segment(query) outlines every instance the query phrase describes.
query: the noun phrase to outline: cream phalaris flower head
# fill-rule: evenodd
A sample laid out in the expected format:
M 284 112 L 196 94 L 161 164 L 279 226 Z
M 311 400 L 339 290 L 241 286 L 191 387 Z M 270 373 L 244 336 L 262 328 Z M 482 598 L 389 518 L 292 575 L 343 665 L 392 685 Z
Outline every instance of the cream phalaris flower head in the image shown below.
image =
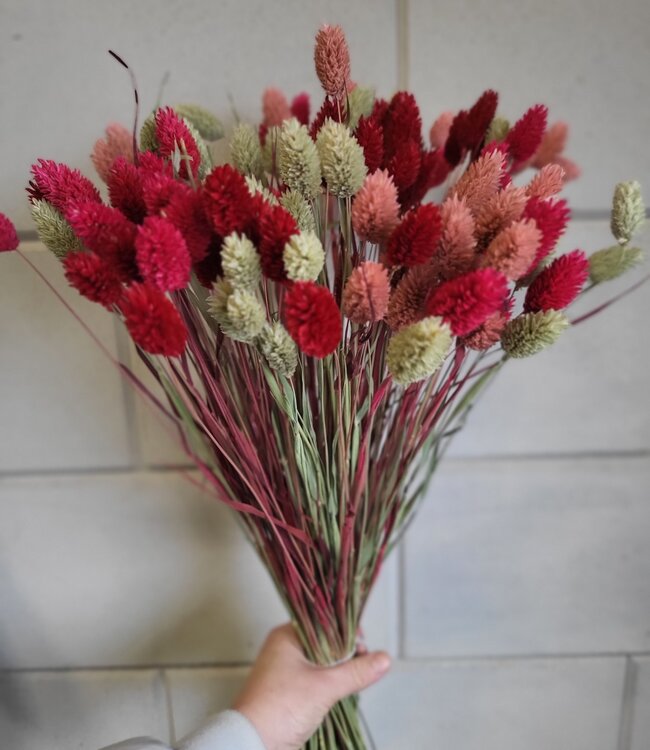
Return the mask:
M 218 323 L 223 333 L 236 340 L 247 342 L 254 340 L 260 334 L 265 322 L 265 312 L 257 298 L 250 291 L 235 288 L 228 279 L 219 279 L 214 284 L 212 293 L 208 298 L 208 309 Z
M 322 269 L 325 261 L 325 254 L 321 243 L 315 232 L 305 232 L 293 235 L 285 245 L 283 252 L 283 262 L 288 278 L 294 281 L 315 281 Z
M 235 128 L 232 135 L 230 143 L 230 148 L 233 164 L 237 170 L 244 175 L 250 175 L 257 178 L 261 177 L 264 171 L 263 167 L 262 152 L 258 134 L 254 128 L 248 123 L 240 123 Z
M 246 236 L 234 233 L 225 238 L 221 250 L 221 259 L 224 278 L 236 289 L 254 290 L 261 278 L 261 269 L 259 255 L 254 245 Z
M 278 167 L 278 153 L 280 130 L 279 126 L 272 126 L 267 131 L 262 150 L 262 162 L 264 171 L 271 173 L 277 173 Z
M 290 377 L 294 372 L 297 366 L 298 358 L 297 346 L 284 326 L 278 322 L 270 324 L 266 322 L 256 340 L 258 346 L 271 368 L 284 376 Z
M 256 177 L 249 175 L 244 178 L 250 194 L 254 196 L 256 194 L 262 195 L 265 200 L 272 205 L 277 205 L 278 201 L 275 195 Z
M 293 118 L 284 122 L 280 132 L 277 151 L 277 164 L 280 176 L 285 185 L 308 198 L 314 198 L 321 192 L 321 169 L 316 147 L 306 127 L 300 124 L 297 119 Z
M 201 137 L 208 141 L 215 141 L 224 137 L 224 129 L 220 120 L 212 113 L 199 105 L 193 104 L 181 104 L 173 107 L 174 111 L 192 125 Z
M 361 187 L 367 172 L 363 150 L 357 141 L 344 124 L 328 119 L 323 125 L 318 133 L 316 145 L 320 159 L 322 172 L 330 192 L 341 198 L 349 197 L 355 194 Z
M 522 314 L 507 323 L 501 336 L 502 349 L 512 358 L 524 358 L 537 353 L 555 342 L 563 331 L 568 327 L 569 321 L 563 313 L 551 309 L 547 311 Z
M 449 326 L 439 317 L 430 316 L 410 325 L 403 327 L 392 336 L 388 344 L 387 353 L 387 363 L 388 369 L 397 384 L 405 386 L 430 376 L 440 367 L 451 345 L 452 335 Z
M 493 119 L 488 128 L 485 138 L 485 143 L 489 143 L 495 141 L 503 141 L 506 137 L 510 129 L 510 124 L 508 120 L 501 116 L 497 115 Z
M 280 197 L 280 203 L 294 218 L 301 232 L 315 231 L 315 221 L 312 207 L 302 194 L 294 190 L 288 190 Z
M 375 89 L 362 87 L 358 85 L 348 93 L 348 126 L 350 130 L 354 130 L 362 116 L 369 116 L 373 109 L 375 98 Z
M 645 208 L 639 183 L 635 181 L 617 183 L 614 192 L 611 217 L 611 231 L 617 241 L 621 244 L 628 243 L 641 227 L 645 220 Z
M 641 249 L 624 245 L 614 245 L 614 246 L 597 251 L 588 258 L 590 279 L 594 284 L 615 279 L 638 264 L 643 260 L 644 255 Z
M 39 237 L 43 244 L 61 260 L 68 252 L 82 249 L 82 242 L 74 233 L 73 229 L 60 212 L 45 200 L 35 200 L 31 207 L 31 211 Z

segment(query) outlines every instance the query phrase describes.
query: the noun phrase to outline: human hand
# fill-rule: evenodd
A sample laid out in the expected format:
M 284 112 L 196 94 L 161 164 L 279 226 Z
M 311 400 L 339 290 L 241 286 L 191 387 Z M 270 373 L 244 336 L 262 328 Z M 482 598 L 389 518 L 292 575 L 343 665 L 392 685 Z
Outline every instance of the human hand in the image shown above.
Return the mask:
M 338 701 L 371 685 L 385 675 L 390 666 L 390 657 L 384 652 L 364 653 L 342 664 L 331 667 L 319 667 L 309 662 L 303 654 L 299 641 L 292 626 L 288 624 L 271 630 L 256 660 L 251 673 L 233 708 L 249 719 L 256 729 L 267 750 L 299 750 L 316 730 L 330 708 Z

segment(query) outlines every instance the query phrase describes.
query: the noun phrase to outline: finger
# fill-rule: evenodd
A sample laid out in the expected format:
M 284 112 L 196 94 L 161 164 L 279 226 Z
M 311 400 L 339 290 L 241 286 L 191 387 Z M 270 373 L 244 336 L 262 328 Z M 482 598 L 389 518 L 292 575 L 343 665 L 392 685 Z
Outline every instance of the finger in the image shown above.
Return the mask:
M 373 684 L 386 674 L 390 667 L 390 656 L 384 652 L 374 652 L 356 657 L 345 663 L 329 669 L 328 680 L 332 688 L 334 702 L 351 694 L 359 692 Z

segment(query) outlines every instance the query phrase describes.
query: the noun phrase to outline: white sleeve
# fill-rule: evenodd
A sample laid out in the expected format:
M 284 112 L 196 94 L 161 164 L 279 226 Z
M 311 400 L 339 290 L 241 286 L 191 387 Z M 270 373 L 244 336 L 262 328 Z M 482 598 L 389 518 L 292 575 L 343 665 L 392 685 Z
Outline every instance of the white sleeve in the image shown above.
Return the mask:
M 251 722 L 238 712 L 233 710 L 227 710 L 216 715 L 199 729 L 186 737 L 175 746 L 175 750 L 266 750 L 257 732 Z M 129 740 L 103 748 L 103 750 L 173 750 L 168 745 L 152 739 L 142 737 Z

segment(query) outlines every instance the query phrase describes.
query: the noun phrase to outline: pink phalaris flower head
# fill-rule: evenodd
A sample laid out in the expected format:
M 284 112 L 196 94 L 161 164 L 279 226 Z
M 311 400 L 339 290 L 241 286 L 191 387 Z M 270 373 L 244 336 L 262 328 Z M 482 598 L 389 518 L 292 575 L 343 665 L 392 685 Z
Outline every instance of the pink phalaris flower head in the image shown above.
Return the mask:
M 589 262 L 585 253 L 580 250 L 575 250 L 557 258 L 538 275 L 528 289 L 524 304 L 524 312 L 535 312 L 552 310 L 562 310 L 575 300 L 589 276 Z
M 314 55 L 314 59 L 317 75 L 327 95 L 339 99 L 344 98 L 346 91 L 346 85 L 350 77 L 350 58 L 348 46 L 342 29 L 339 25 L 333 26 L 325 24 L 319 30 L 317 34 Z
M 11 251 L 15 250 L 19 244 L 19 239 L 15 228 L 13 224 L 6 215 L 0 212 L 0 252 Z
M 463 345 L 473 350 L 484 351 L 500 341 L 501 335 L 506 325 L 510 318 L 510 313 L 503 311 L 497 311 L 488 317 L 483 324 L 462 339 Z
M 475 221 L 464 199 L 452 195 L 444 201 L 440 208 L 442 228 L 442 232 L 436 256 L 443 278 L 448 279 L 471 270 L 474 264 L 476 248 Z
M 118 209 L 94 202 L 78 203 L 67 211 L 67 218 L 75 233 L 87 248 L 95 252 L 109 264 L 122 281 L 129 281 L 140 277 L 135 261 L 135 239 L 137 226 L 128 220 Z
M 380 123 L 373 117 L 362 117 L 360 119 L 355 132 L 355 136 L 359 144 L 363 148 L 365 161 L 369 174 L 380 168 L 384 158 L 384 146 L 383 129 Z
M 377 170 L 367 176 L 362 187 L 356 195 L 352 207 L 352 222 L 355 230 L 361 239 L 377 244 L 386 240 L 398 223 L 399 207 L 397 199 L 397 190 L 392 178 L 386 170 Z
M 450 111 L 446 111 L 441 114 L 434 122 L 431 127 L 429 133 L 429 140 L 432 148 L 443 148 L 449 135 L 450 128 L 454 118 L 454 113 Z
M 526 218 L 512 223 L 500 232 L 490 243 L 480 259 L 480 266 L 485 267 L 490 267 L 504 274 L 508 279 L 517 280 L 528 272 L 538 249 L 542 236 L 534 221 Z
M 190 172 L 196 177 L 202 159 L 196 142 L 192 136 L 188 127 L 181 117 L 170 107 L 157 109 L 155 114 L 156 134 L 159 153 L 166 158 L 171 158 L 177 149 L 183 156 L 179 170 L 180 178 L 187 178 Z M 188 159 L 190 168 L 188 173 Z
M 142 283 L 134 283 L 125 291 L 121 306 L 127 329 L 134 342 L 147 352 L 172 357 L 180 356 L 184 351 L 187 338 L 187 330 L 176 308 L 164 293 L 154 286 Z
M 564 179 L 567 181 L 577 178 L 581 174 L 579 166 L 569 159 L 563 156 L 563 152 L 565 148 L 568 135 L 568 125 L 561 121 L 555 123 L 548 128 L 537 151 L 532 158 L 531 162 L 534 167 L 541 168 L 548 164 L 555 163 L 562 167 L 565 172 Z
M 122 125 L 118 123 L 110 123 L 105 130 L 105 138 L 96 140 L 91 155 L 91 159 L 100 178 L 107 184 L 111 168 L 116 158 L 120 157 L 133 164 L 133 135 Z
M 300 124 L 307 126 L 309 125 L 310 115 L 310 99 L 309 94 L 302 92 L 294 97 L 291 103 L 290 114 L 298 120 Z
M 108 188 L 111 205 L 119 210 L 130 220 L 138 224 L 142 223 L 147 213 L 147 207 L 144 196 L 143 181 L 143 172 L 137 167 L 122 156 L 118 156 L 113 162 L 105 178 Z
M 469 110 L 462 110 L 456 114 L 451 124 L 448 137 L 444 147 L 445 157 L 451 166 L 457 166 L 467 151 L 472 152 L 476 150 L 484 140 L 486 132 L 495 115 L 498 102 L 498 94 L 492 90 L 486 90 Z
M 75 251 L 67 253 L 63 260 L 65 276 L 69 283 L 81 294 L 91 301 L 100 303 L 109 310 L 121 299 L 123 289 L 122 283 L 112 267 L 102 258 L 93 252 Z
M 377 321 L 383 319 L 387 312 L 390 287 L 387 268 L 380 263 L 365 261 L 353 270 L 348 279 L 343 292 L 342 305 L 344 314 L 354 323 L 360 324 Z
M 234 167 L 226 164 L 215 168 L 207 177 L 204 184 L 203 199 L 205 209 L 214 229 L 220 236 L 225 237 L 234 232 L 242 233 L 252 220 L 254 206 L 252 197 L 244 178 Z
M 41 159 L 32 166 L 33 179 L 29 182 L 28 193 L 31 200 L 37 200 L 44 199 L 51 204 L 65 215 L 68 207 L 80 202 L 101 202 L 100 194 L 95 186 L 77 170 L 50 160 Z
M 548 110 L 546 106 L 538 104 L 530 108 L 511 128 L 506 136 L 506 140 L 513 162 L 512 167 L 513 171 L 517 171 L 533 156 L 540 146 L 546 129 Z
M 522 217 L 534 220 L 541 233 L 541 240 L 535 257 L 529 270 L 534 270 L 540 262 L 552 252 L 568 224 L 570 213 L 567 202 L 563 199 L 552 199 L 542 200 L 536 197 L 531 197 L 528 201 Z
M 472 163 L 452 188 L 450 194 L 464 199 L 473 214 L 477 215 L 480 209 L 500 188 L 501 179 L 505 165 L 505 158 L 500 149 L 482 155 Z
M 552 197 L 561 191 L 563 187 L 565 179 L 565 172 L 562 166 L 556 163 L 549 163 L 541 168 L 539 172 L 534 176 L 526 187 L 526 192 L 529 197 L 536 197 L 543 200 Z
M 310 135 L 314 141 L 326 120 L 331 119 L 335 122 L 342 122 L 346 115 L 346 111 L 345 102 L 332 99 L 326 98 L 323 103 L 310 127 Z
M 515 186 L 512 184 L 491 196 L 479 210 L 476 217 L 476 231 L 480 247 L 485 248 L 498 233 L 514 221 L 520 219 L 526 206 L 528 198 L 525 188 Z
M 425 316 L 424 303 L 431 289 L 438 280 L 438 274 L 435 266 L 430 263 L 412 267 L 406 272 L 397 285 L 391 292 L 388 304 L 387 321 L 391 329 L 395 331 L 405 326 L 419 321 Z
M 291 110 L 288 102 L 283 92 L 277 88 L 269 87 L 263 92 L 262 103 L 264 125 L 268 128 L 275 126 L 280 126 L 283 122 L 291 117 Z
M 299 228 L 293 216 L 280 205 L 273 206 L 265 202 L 261 202 L 258 214 L 257 227 L 257 236 L 252 238 L 259 248 L 261 266 L 263 274 L 270 279 L 280 282 L 287 279 L 283 256 L 284 248 L 292 236 L 299 233 Z
M 388 159 L 396 154 L 400 146 L 405 142 L 412 141 L 420 148 L 422 138 L 421 134 L 422 124 L 419 108 L 414 96 L 409 92 L 400 91 L 396 93 L 391 100 L 383 119 L 385 150 Z
M 439 315 L 449 324 L 453 333 L 458 336 L 464 336 L 483 324 L 488 317 L 503 307 L 508 294 L 507 278 L 492 267 L 476 270 L 442 283 L 431 291 L 425 305 L 427 315 Z
M 393 177 L 394 182 L 401 194 L 414 184 L 418 178 L 420 171 L 422 157 L 420 144 L 413 140 L 406 140 L 397 145 L 395 150 L 387 165 L 388 171 Z
M 427 262 L 434 255 L 441 232 L 441 221 L 440 212 L 437 206 L 433 204 L 423 204 L 408 212 L 392 233 L 389 239 L 386 257 L 388 264 L 392 266 L 413 266 Z
M 191 264 L 191 259 L 183 236 L 168 220 L 159 217 L 151 216 L 146 218 L 142 226 L 138 228 L 135 244 L 136 252 L 136 261 L 142 278 L 149 284 L 163 291 L 170 291 L 184 288 L 189 283 Z
M 342 337 L 342 317 L 336 301 L 328 288 L 311 281 L 301 281 L 292 284 L 285 296 L 284 318 L 287 329 L 301 351 L 310 356 L 322 358 L 333 352 Z
M 212 228 L 205 209 L 201 191 L 196 191 L 181 183 L 184 189 L 180 190 L 173 195 L 163 212 L 164 217 L 179 230 L 184 239 L 193 262 L 201 261 L 207 255 L 209 246 L 213 236 Z

